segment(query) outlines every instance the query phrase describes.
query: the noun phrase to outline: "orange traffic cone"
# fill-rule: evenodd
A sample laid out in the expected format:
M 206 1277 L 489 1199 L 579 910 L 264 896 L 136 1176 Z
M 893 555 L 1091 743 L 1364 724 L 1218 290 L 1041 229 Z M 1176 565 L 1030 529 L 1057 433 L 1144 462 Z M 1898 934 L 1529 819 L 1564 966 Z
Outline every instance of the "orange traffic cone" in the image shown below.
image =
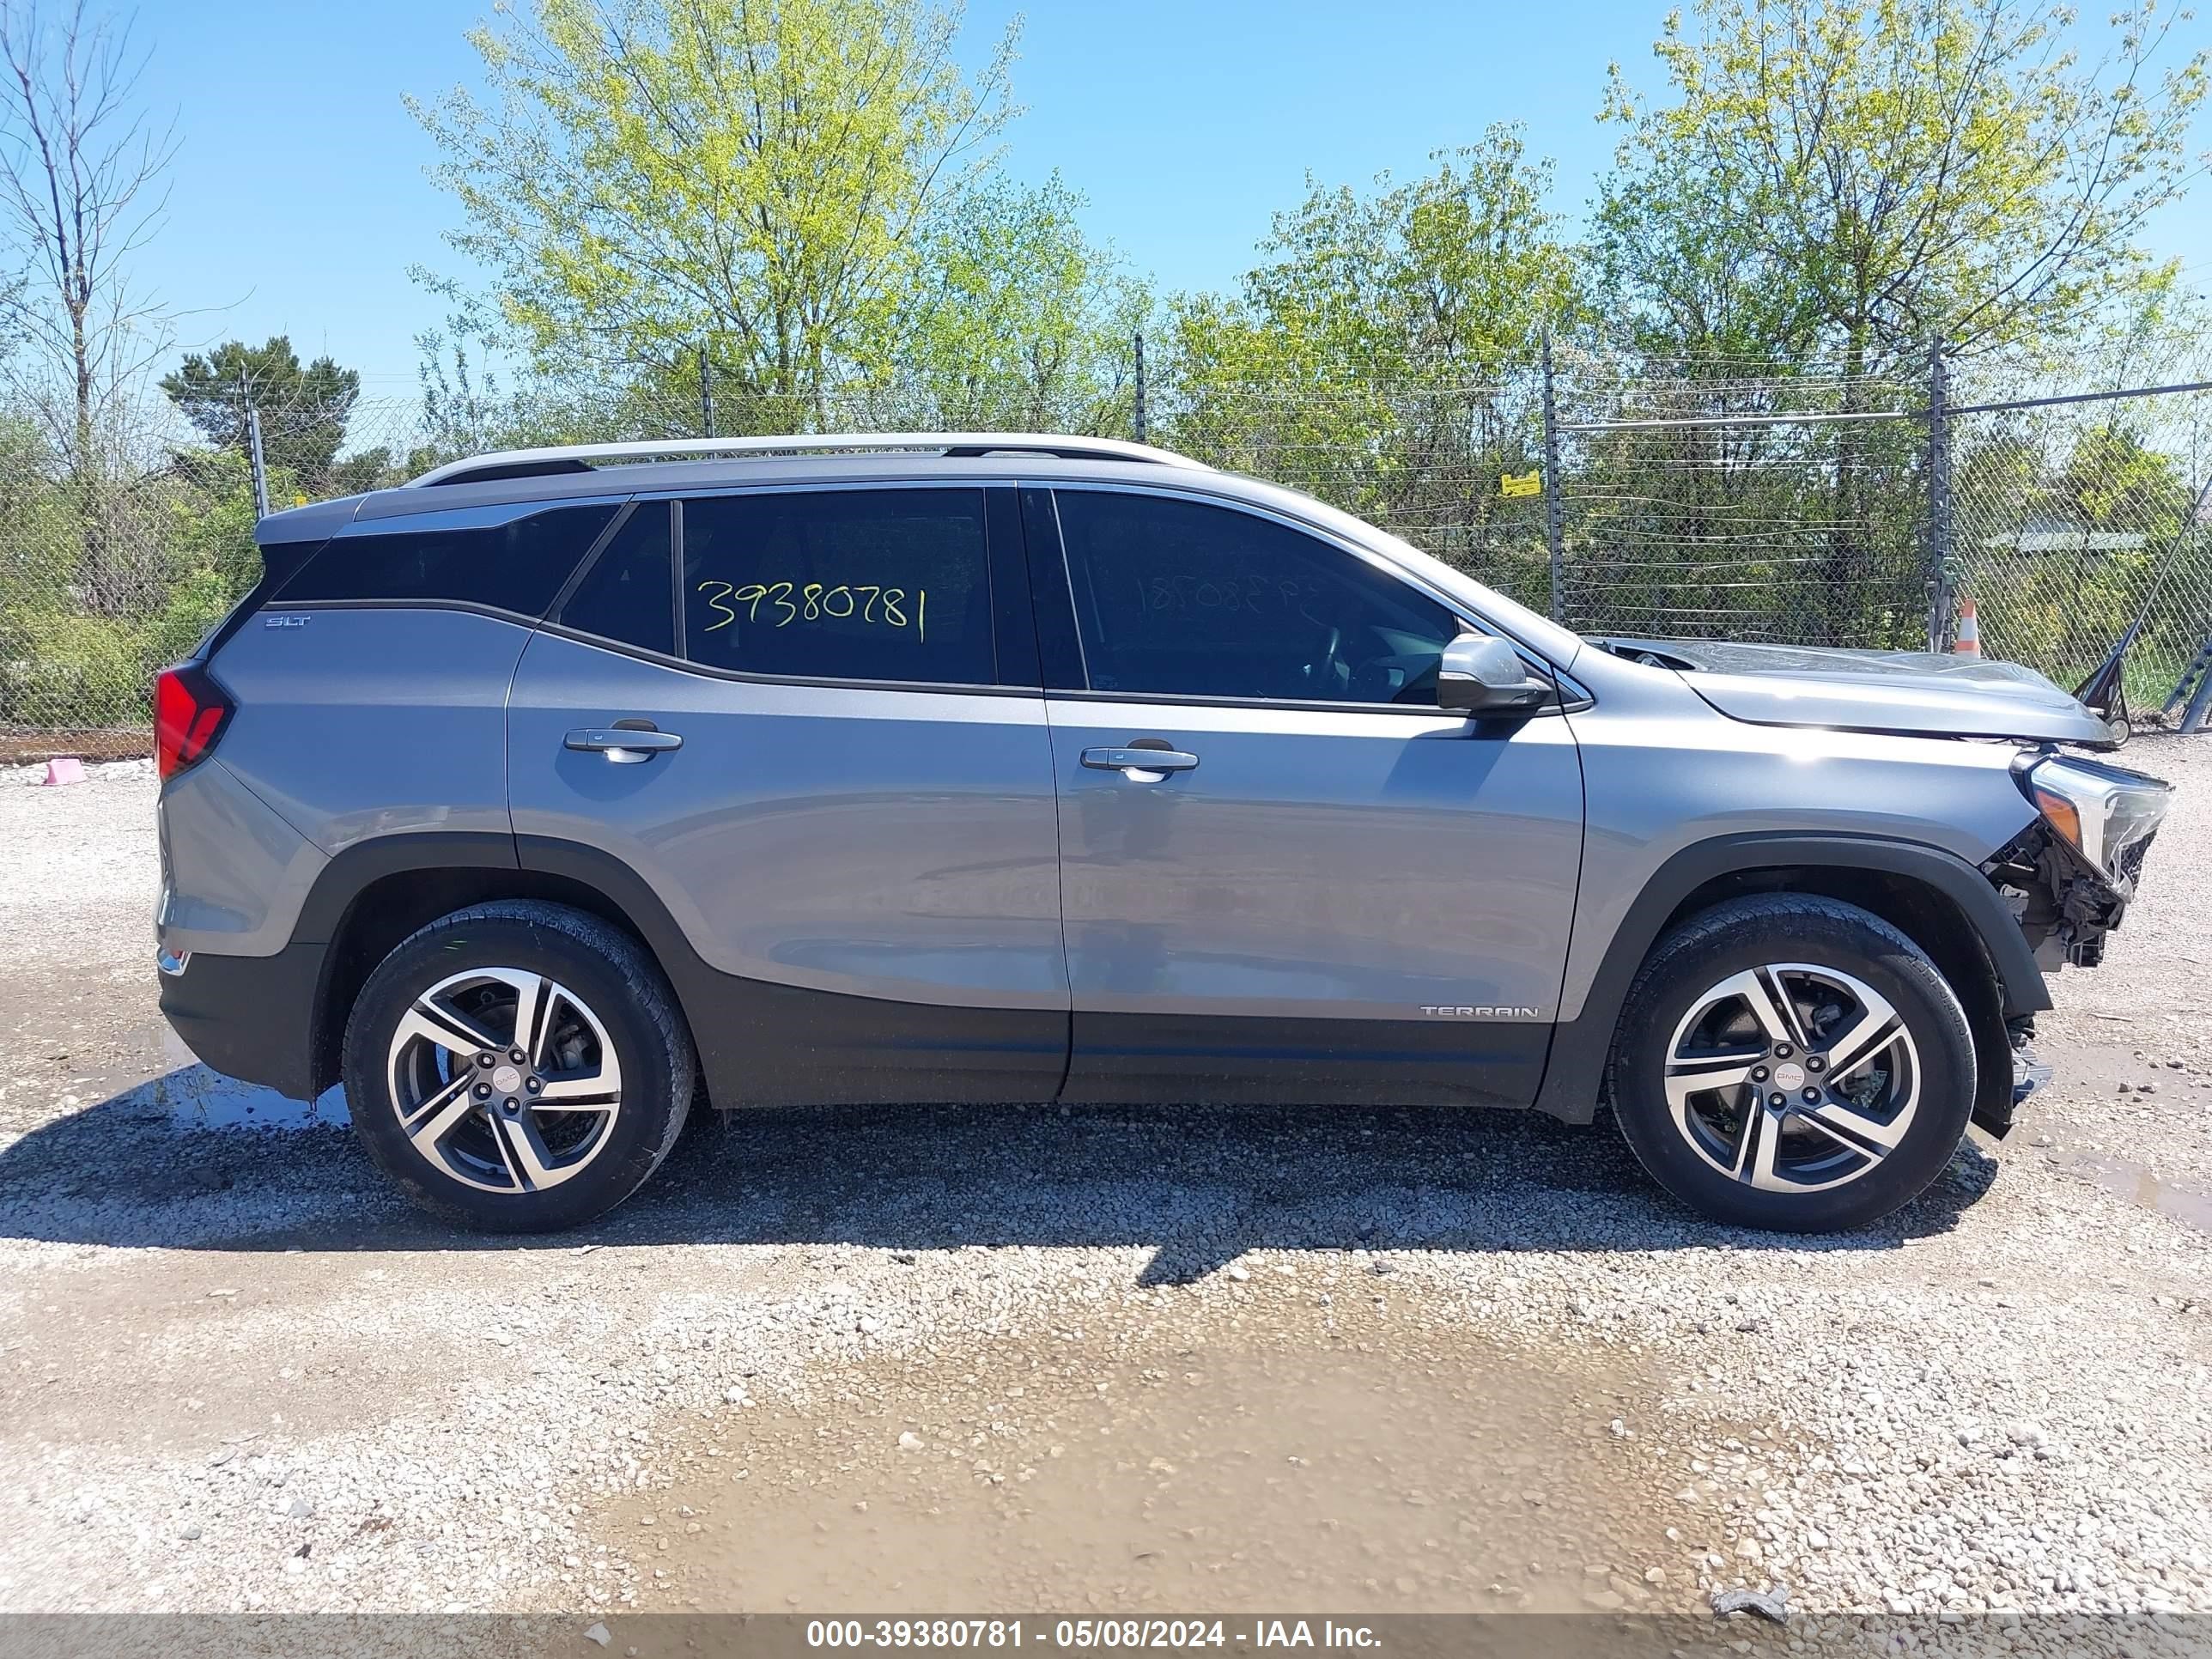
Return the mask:
M 1954 654 L 1978 658 L 1981 655 L 1978 636 L 1976 603 L 1972 598 L 1964 598 L 1960 601 L 1954 650 Z

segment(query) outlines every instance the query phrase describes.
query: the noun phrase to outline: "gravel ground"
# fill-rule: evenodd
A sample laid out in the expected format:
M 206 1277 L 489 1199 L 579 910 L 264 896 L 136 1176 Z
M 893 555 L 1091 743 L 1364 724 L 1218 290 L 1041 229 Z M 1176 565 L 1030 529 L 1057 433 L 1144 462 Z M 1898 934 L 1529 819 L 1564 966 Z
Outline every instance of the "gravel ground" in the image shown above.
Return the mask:
M 2183 786 L 2139 905 L 2098 973 L 2063 975 L 2039 1048 L 2059 1074 L 2002 1147 L 1970 1144 L 1929 1194 L 1881 1228 L 1842 1238 L 1784 1240 L 1694 1223 L 1650 1189 L 1610 1128 L 1443 1113 L 959 1109 L 763 1113 L 696 1127 L 645 1194 L 598 1228 L 549 1243 L 487 1244 L 435 1230 L 382 1190 L 330 1097 L 307 1114 L 184 1065 L 156 1019 L 149 970 L 153 785 L 143 765 L 103 767 L 67 790 L 0 772 L 1 1029 L 18 1060 L 0 1088 L 0 1610 L 851 1610 L 861 1607 L 1702 1611 L 1714 1587 L 1787 1585 L 1794 1625 L 1826 1614 L 2212 1613 L 2212 1048 L 2197 1010 L 2212 948 L 2212 745 L 2145 738 L 2128 758 Z M 2080 1629 L 2041 1618 L 2010 1639 L 2078 1650 Z

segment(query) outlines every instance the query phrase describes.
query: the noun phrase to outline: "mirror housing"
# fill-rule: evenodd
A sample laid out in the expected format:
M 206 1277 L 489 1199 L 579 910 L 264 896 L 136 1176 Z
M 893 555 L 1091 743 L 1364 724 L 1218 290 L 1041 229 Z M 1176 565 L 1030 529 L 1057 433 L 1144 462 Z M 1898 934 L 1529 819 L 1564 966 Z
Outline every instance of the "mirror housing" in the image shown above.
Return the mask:
M 1553 686 L 1547 681 L 1532 676 L 1514 648 L 1502 638 L 1473 632 L 1462 634 L 1443 649 L 1438 672 L 1437 698 L 1440 708 L 1483 716 L 1519 715 L 1532 713 L 1553 696 Z

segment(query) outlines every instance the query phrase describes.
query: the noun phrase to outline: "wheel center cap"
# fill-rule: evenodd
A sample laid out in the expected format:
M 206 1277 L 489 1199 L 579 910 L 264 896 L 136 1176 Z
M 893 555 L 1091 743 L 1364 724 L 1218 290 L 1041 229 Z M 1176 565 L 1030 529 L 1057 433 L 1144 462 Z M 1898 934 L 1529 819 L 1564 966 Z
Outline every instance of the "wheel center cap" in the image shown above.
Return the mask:
M 513 1065 L 501 1065 L 494 1070 L 491 1080 L 495 1090 L 502 1094 L 511 1095 L 520 1090 L 523 1082 L 522 1073 Z
M 1793 1060 L 1778 1065 L 1773 1073 L 1773 1082 L 1778 1088 L 1785 1091 L 1794 1091 L 1802 1087 L 1806 1080 L 1806 1073 L 1802 1066 Z

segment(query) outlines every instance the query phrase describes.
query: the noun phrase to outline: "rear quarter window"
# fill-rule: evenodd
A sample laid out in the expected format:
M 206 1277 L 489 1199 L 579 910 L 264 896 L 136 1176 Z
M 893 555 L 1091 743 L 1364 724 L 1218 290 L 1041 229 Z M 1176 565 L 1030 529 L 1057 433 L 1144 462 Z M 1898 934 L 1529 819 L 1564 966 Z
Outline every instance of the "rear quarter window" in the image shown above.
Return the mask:
M 428 528 L 409 529 L 405 520 L 387 520 L 392 530 L 335 536 L 279 590 L 276 602 L 444 602 L 477 605 L 540 617 L 571 574 L 612 521 L 621 501 L 550 508 L 495 525 L 454 524 L 444 513 L 427 516 L 447 521 Z
M 562 605 L 560 623 L 602 638 L 662 654 L 675 653 L 672 506 L 666 500 L 641 501 L 606 544 Z

